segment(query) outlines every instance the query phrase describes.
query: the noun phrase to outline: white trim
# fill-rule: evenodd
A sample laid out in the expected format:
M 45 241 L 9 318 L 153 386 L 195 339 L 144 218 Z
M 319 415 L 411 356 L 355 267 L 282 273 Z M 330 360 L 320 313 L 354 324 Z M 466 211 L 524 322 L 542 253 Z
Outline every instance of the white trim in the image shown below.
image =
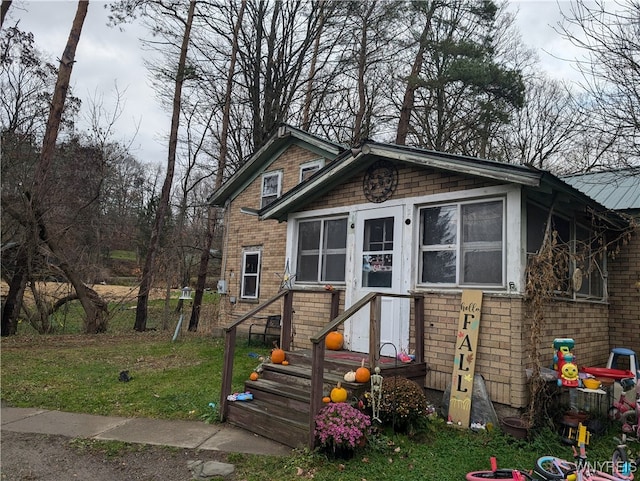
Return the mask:
M 257 247 L 253 247 L 249 248 L 243 248 L 242 255 L 242 262 L 240 284 L 240 295 L 241 299 L 248 299 L 253 300 L 259 298 L 261 266 L 261 255 L 262 249 Z M 249 296 L 245 295 L 245 287 L 246 265 L 246 257 L 249 255 L 258 255 L 257 266 L 257 272 L 250 275 L 256 277 L 256 289 L 255 296 Z
M 283 170 L 274 170 L 274 171 L 264 172 L 261 177 L 260 204 L 260 208 L 264 207 L 269 204 L 264 204 L 265 194 L 264 195 L 265 185 L 265 180 L 272 177 L 277 177 L 276 195 L 274 200 L 277 200 L 282 194 Z M 273 195 L 272 193 L 267 197 L 272 197 Z
M 299 182 L 303 182 L 303 171 L 306 169 L 310 169 L 315 167 L 316 169 L 314 173 L 323 168 L 325 164 L 325 160 L 322 158 L 300 164 L 299 169 Z

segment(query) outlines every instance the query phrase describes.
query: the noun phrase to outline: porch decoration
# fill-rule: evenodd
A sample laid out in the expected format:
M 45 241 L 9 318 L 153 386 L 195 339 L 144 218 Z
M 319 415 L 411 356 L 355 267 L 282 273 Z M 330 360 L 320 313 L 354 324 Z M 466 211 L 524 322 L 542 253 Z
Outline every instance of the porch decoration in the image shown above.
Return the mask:
M 383 376 L 380 373 L 380 366 L 375 366 L 374 373 L 371 377 L 371 407 L 372 411 L 373 419 L 381 423 L 382 421 L 380 418 L 380 410 L 382 391 Z
M 258 380 L 259 376 L 257 372 L 255 371 L 254 371 L 250 374 L 249 378 L 251 381 L 255 381 Z
M 285 361 L 286 355 L 285 351 L 280 348 L 276 346 L 271 352 L 271 362 L 275 364 L 282 364 L 283 361 Z
M 357 448 L 365 445 L 370 431 L 371 420 L 368 415 L 347 403 L 331 403 L 323 407 L 315 417 L 315 425 L 314 434 L 320 445 L 327 453 L 335 457 L 350 458 Z
M 378 160 L 368 168 L 363 178 L 363 191 L 366 198 L 370 201 L 376 203 L 381 203 L 387 200 L 392 196 L 396 189 L 398 184 L 398 171 L 394 163 L 388 160 Z
M 371 375 L 369 369 L 364 366 L 364 357 L 361 362 L 361 366 L 355 371 L 355 381 L 359 383 L 366 383 L 370 381 Z
M 356 380 L 356 372 L 352 370 L 349 370 L 343 377 L 344 381 L 347 382 L 355 382 Z
M 333 331 L 326 335 L 325 342 L 325 347 L 330 350 L 341 350 L 343 346 L 344 338 L 342 333 L 338 331 Z
M 344 403 L 348 397 L 348 393 L 346 389 L 342 386 L 339 381 L 335 387 L 331 389 L 330 398 L 333 403 Z
M 470 420 L 472 395 L 477 346 L 483 293 L 481 290 L 463 290 L 460 309 L 456 344 L 454 356 L 454 366 L 452 379 L 448 418 L 453 424 L 468 429 Z

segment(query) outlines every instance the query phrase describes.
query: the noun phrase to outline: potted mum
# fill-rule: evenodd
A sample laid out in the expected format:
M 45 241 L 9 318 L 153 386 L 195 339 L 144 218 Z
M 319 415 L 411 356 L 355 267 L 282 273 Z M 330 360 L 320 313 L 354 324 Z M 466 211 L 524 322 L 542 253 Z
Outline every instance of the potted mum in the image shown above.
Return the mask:
M 370 417 L 366 414 L 347 403 L 330 403 L 323 407 L 315 417 L 315 436 L 323 450 L 335 457 L 347 458 L 352 456 L 356 448 L 364 446 L 370 430 L 371 422 Z

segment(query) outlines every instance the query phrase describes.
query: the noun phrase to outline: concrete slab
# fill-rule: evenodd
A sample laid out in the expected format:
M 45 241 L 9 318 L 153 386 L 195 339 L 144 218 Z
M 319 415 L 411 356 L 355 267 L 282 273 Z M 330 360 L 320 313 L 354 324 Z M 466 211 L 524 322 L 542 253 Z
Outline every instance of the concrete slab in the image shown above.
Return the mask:
M 226 424 L 225 427 L 203 443 L 199 448 L 205 450 L 210 450 L 251 454 L 286 455 L 291 454 L 292 448 L 241 429 Z
M 92 437 L 102 432 L 118 426 L 126 422 L 127 418 L 97 416 L 93 415 L 74 413 L 69 413 L 58 411 L 40 411 L 42 412 L 18 419 L 12 422 L 2 423 L 2 430 L 17 432 L 51 434 L 64 435 L 62 436 L 87 438 Z M 11 415 L 11 408 L 2 408 L 2 413 L 3 421 L 6 415 Z
M 132 419 L 127 422 L 107 431 L 102 432 L 93 438 L 101 440 L 117 440 L 126 442 L 159 445 L 165 445 L 192 449 L 197 448 L 219 430 L 215 425 L 185 421 L 176 421 L 145 419 Z
M 2 425 L 8 424 L 23 419 L 46 412 L 45 410 L 32 408 L 17 408 L 3 407 L 0 411 L 0 421 Z

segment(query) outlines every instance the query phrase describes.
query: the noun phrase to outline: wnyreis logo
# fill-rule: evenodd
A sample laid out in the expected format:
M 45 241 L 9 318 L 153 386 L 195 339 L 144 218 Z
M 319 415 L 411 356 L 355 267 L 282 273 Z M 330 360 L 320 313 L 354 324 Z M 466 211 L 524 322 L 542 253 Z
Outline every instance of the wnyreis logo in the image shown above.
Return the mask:
M 637 460 L 635 461 L 619 461 L 615 462 L 609 461 L 587 461 L 582 465 L 590 471 L 599 471 L 613 474 L 621 477 L 618 479 L 624 479 L 627 477 L 633 480 L 633 474 L 637 471 L 638 467 Z

